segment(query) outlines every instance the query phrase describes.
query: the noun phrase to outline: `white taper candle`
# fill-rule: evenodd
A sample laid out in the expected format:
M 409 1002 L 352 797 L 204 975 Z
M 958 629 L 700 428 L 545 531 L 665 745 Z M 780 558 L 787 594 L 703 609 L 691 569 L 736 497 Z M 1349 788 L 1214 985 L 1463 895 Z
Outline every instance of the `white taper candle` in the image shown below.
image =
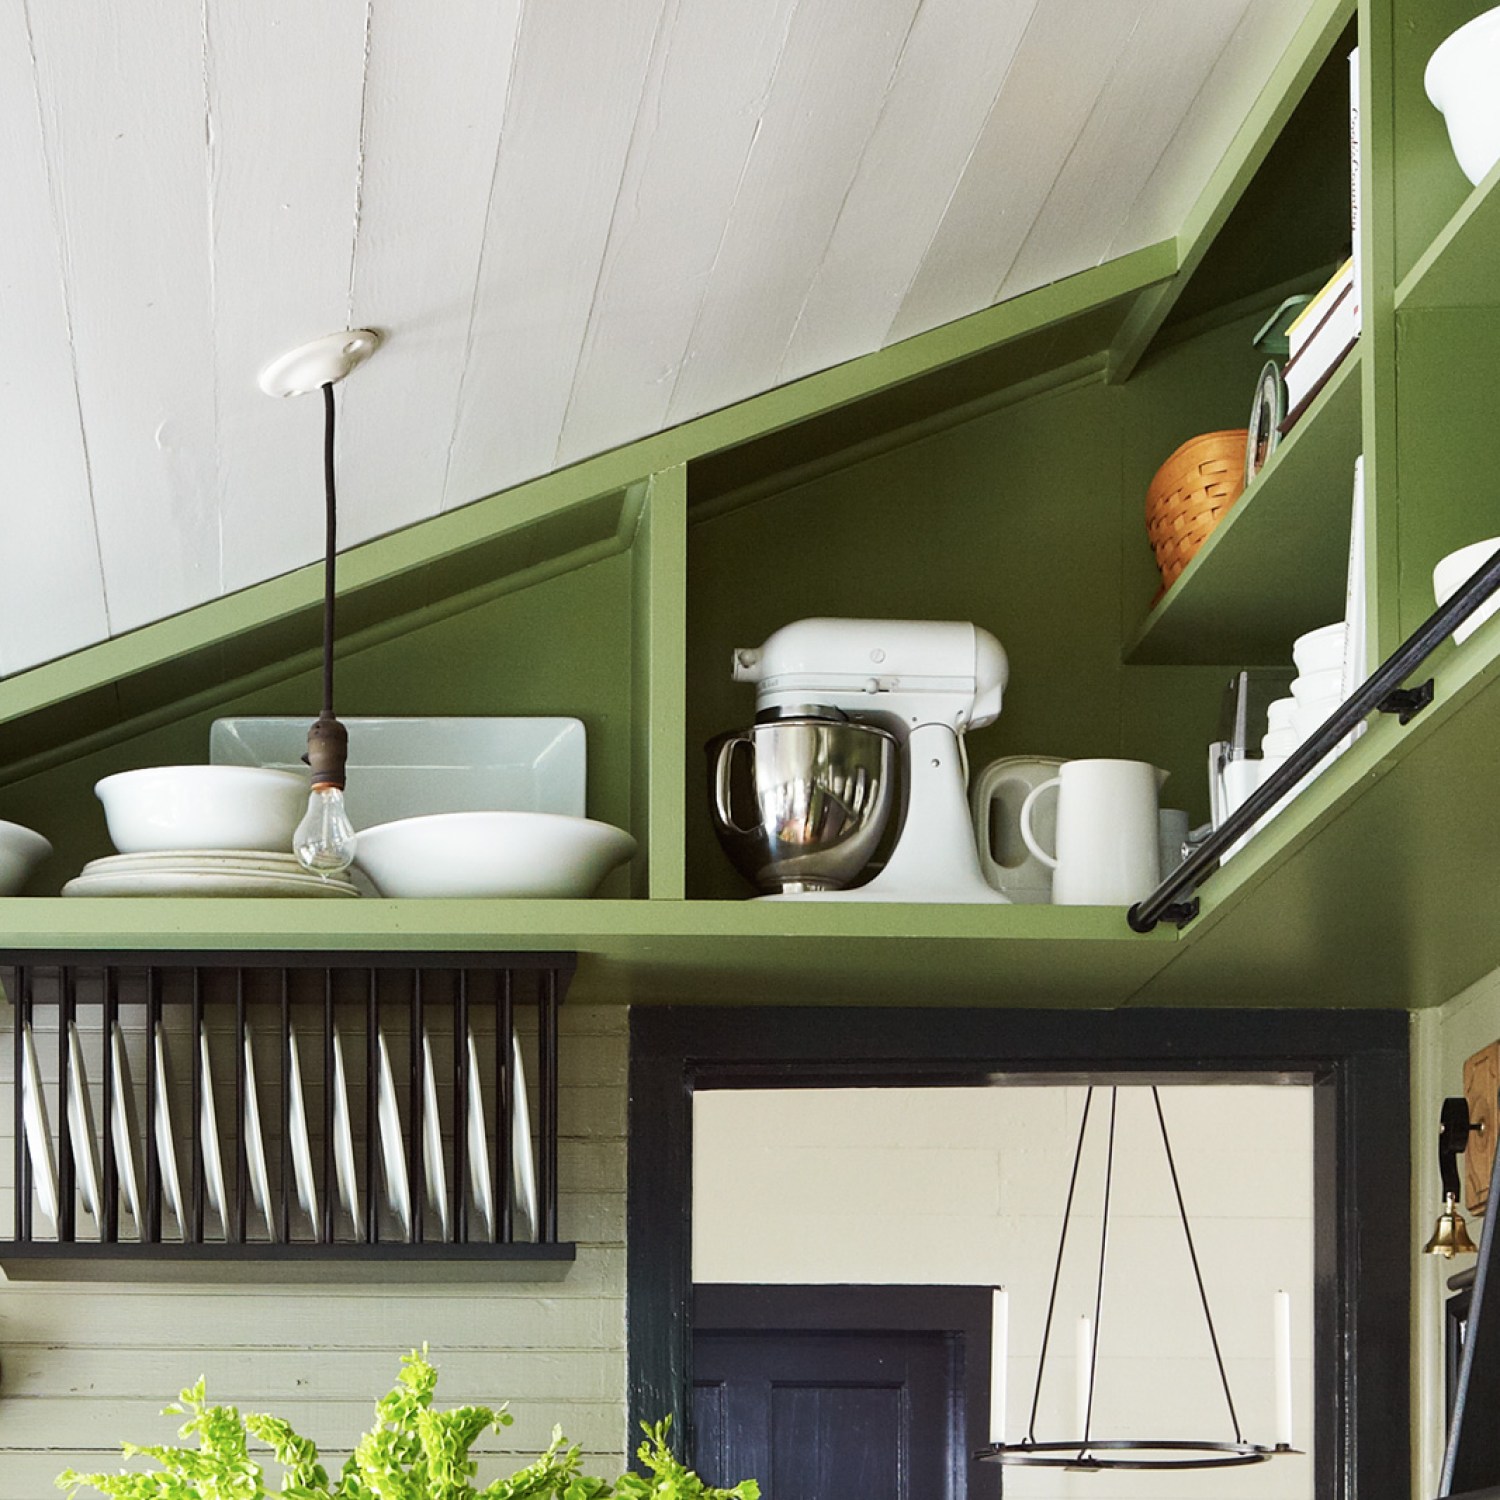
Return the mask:
M 997 1444 L 1005 1442 L 1006 1424 L 1008 1338 L 1008 1292 L 1003 1288 L 995 1288 L 993 1292 L 992 1311 L 992 1350 L 990 1396 L 990 1441 Z
M 1086 1433 L 1088 1420 L 1091 1390 L 1093 1347 L 1093 1324 L 1090 1316 L 1082 1315 L 1077 1326 L 1076 1364 L 1077 1368 L 1077 1428 L 1080 1438 Z
M 1278 1445 L 1290 1446 L 1292 1442 L 1291 1320 L 1289 1294 L 1282 1289 L 1275 1293 L 1273 1314 L 1276 1418 L 1275 1425 L 1275 1440 Z

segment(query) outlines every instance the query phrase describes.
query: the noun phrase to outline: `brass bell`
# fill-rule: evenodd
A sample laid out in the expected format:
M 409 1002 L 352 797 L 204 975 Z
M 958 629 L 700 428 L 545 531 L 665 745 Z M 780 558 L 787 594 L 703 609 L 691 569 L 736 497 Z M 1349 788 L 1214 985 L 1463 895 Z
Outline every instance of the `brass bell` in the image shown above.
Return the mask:
M 1452 1192 L 1445 1194 L 1444 1208 L 1438 1219 L 1432 1236 L 1424 1247 L 1424 1253 L 1439 1255 L 1451 1260 L 1455 1255 L 1477 1253 L 1477 1248 L 1468 1234 L 1465 1221 L 1458 1209 L 1456 1197 Z

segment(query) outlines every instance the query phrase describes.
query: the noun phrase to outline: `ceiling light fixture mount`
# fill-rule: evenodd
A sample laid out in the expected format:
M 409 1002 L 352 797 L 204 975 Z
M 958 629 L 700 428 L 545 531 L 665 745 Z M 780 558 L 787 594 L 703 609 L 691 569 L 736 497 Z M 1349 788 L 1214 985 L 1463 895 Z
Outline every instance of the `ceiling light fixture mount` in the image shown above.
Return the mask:
M 325 411 L 324 454 L 325 524 L 321 713 L 308 732 L 308 748 L 304 758 L 312 770 L 308 808 L 293 836 L 293 851 L 305 869 L 326 877 L 341 873 L 353 863 L 357 838 L 344 803 L 348 735 L 335 715 L 333 703 L 337 532 L 337 509 L 335 471 L 335 405 L 333 387 L 372 355 L 381 340 L 376 330 L 356 329 L 330 334 L 289 351 L 263 368 L 258 381 L 263 392 L 276 398 L 322 391 Z

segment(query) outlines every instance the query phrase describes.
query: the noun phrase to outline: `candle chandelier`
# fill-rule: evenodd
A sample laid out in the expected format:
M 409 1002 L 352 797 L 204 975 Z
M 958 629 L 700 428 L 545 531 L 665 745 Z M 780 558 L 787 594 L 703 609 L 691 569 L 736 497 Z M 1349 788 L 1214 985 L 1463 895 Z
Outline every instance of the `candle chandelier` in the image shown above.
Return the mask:
M 1093 1315 L 1079 1319 L 1078 1364 L 1078 1435 L 1056 1440 L 1039 1440 L 1036 1430 L 1041 1393 L 1054 1326 L 1060 1281 L 1094 1092 L 1091 1086 L 1086 1095 L 1066 1200 L 1036 1376 L 1024 1438 L 1006 1441 L 1004 1372 L 1007 1301 L 1004 1289 L 996 1289 L 993 1335 L 995 1346 L 991 1400 L 991 1444 L 976 1451 L 974 1458 L 1003 1464 L 1091 1471 L 1109 1469 L 1160 1470 L 1238 1467 L 1297 1452 L 1291 1445 L 1290 1340 L 1289 1302 L 1285 1292 L 1277 1293 L 1275 1327 L 1277 1432 L 1274 1444 L 1253 1443 L 1244 1437 L 1235 1407 L 1187 1215 L 1158 1089 L 1153 1085 L 1151 1094 L 1180 1220 L 1225 1401 L 1233 1440 L 1099 1437 L 1093 1426 L 1095 1385 L 1109 1236 L 1119 1089 L 1110 1087 L 1106 1154 Z

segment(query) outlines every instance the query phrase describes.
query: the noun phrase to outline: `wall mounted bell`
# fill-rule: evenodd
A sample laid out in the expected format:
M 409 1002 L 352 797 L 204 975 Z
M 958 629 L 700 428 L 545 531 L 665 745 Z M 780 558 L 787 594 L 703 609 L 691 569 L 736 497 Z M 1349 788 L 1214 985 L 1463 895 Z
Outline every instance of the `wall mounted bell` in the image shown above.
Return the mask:
M 1472 1241 L 1468 1233 L 1465 1220 L 1458 1210 L 1455 1196 L 1451 1192 L 1445 1196 L 1444 1208 L 1438 1219 L 1434 1232 L 1424 1247 L 1424 1253 L 1438 1255 L 1451 1259 L 1456 1255 L 1476 1253 L 1478 1248 Z
M 1424 1253 L 1438 1255 L 1450 1259 L 1459 1254 L 1477 1253 L 1458 1207 L 1460 1188 L 1456 1159 L 1466 1148 L 1471 1132 L 1482 1128 L 1471 1122 L 1466 1097 L 1451 1097 L 1444 1100 L 1441 1111 L 1438 1144 L 1439 1169 L 1444 1195 L 1444 1207 L 1431 1237 L 1424 1247 Z

